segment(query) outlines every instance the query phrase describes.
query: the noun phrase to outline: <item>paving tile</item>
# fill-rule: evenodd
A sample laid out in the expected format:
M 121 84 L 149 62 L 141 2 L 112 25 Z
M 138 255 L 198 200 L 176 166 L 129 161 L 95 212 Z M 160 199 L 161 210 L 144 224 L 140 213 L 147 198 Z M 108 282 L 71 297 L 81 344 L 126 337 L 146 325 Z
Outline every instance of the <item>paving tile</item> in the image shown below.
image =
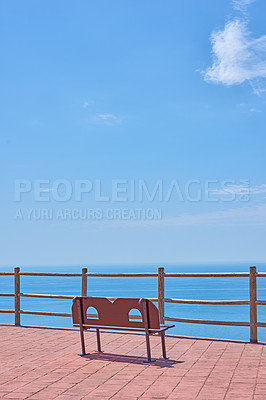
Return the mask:
M 156 336 L 151 337 L 152 355 L 156 358 L 156 362 L 149 364 L 142 362 L 146 359 L 145 339 L 144 335 L 112 332 L 102 332 L 101 337 L 105 352 L 100 354 L 95 352 L 95 332 L 85 333 L 86 346 L 91 353 L 83 358 L 77 355 L 80 351 L 79 333 L 75 330 L 29 328 L 0 325 L 0 398 L 7 399 L 54 400 L 108 400 L 138 400 L 158 399 L 181 400 L 266 400 L 266 345 L 214 340 L 191 339 L 172 336 L 166 337 L 169 360 L 160 359 L 161 351 L 160 338 Z

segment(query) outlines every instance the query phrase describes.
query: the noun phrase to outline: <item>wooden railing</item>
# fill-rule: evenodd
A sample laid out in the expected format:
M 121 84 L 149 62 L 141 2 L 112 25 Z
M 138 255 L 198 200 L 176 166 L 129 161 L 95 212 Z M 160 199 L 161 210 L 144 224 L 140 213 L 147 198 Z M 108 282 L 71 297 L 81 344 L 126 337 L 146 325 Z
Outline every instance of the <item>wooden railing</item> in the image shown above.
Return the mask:
M 20 297 L 44 298 L 59 299 L 72 299 L 76 296 L 67 295 L 20 293 L 20 276 L 57 277 L 81 277 L 82 281 L 81 295 L 86 296 L 88 292 L 87 282 L 89 277 L 142 277 L 156 277 L 158 280 L 158 298 L 152 298 L 151 301 L 158 302 L 158 306 L 160 319 L 160 323 L 167 321 L 200 324 L 221 325 L 238 326 L 250 326 L 250 342 L 257 343 L 257 327 L 266 327 L 266 323 L 262 322 L 257 322 L 257 305 L 266 305 L 266 301 L 262 300 L 257 300 L 257 277 L 266 277 L 266 273 L 258 273 L 253 265 L 249 270 L 249 273 L 191 273 L 165 273 L 163 266 L 158 269 L 158 273 L 88 273 L 87 268 L 83 268 L 81 273 L 55 273 L 33 272 L 21 272 L 19 267 L 14 268 L 14 272 L 0 272 L 0 276 L 14 276 L 14 293 L 0 293 L 0 296 L 9 296 L 14 297 L 14 310 L 0 310 L 0 313 L 14 313 L 15 317 L 15 325 L 20 327 L 20 315 L 25 314 L 64 317 L 71 317 L 70 313 L 49 312 L 41 311 L 21 310 L 20 305 Z M 165 278 L 170 278 L 178 277 L 187 278 L 196 277 L 229 277 L 234 278 L 241 277 L 245 277 L 249 278 L 249 300 L 201 300 L 179 299 L 165 298 Z M 211 320 L 209 320 L 169 317 L 165 316 L 164 307 L 165 303 L 186 304 L 213 305 L 249 305 L 250 311 L 250 318 L 249 322 Z M 141 318 L 136 315 L 136 319 Z M 111 301 L 115 298 L 109 298 Z

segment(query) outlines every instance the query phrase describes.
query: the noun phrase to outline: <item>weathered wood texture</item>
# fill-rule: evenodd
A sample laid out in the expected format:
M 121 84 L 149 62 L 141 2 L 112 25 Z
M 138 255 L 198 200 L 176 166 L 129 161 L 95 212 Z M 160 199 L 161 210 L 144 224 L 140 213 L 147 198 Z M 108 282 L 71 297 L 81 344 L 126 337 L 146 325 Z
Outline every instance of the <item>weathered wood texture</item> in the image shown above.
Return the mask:
M 158 268 L 158 302 L 159 316 L 160 324 L 163 324 L 164 322 L 164 281 L 164 269 L 165 268 L 162 267 Z
M 211 305 L 247 305 L 250 303 L 249 300 L 199 300 L 181 299 L 177 299 L 165 298 L 164 301 L 166 303 L 186 304 L 192 304 Z
M 256 303 L 257 297 L 256 273 L 256 267 L 252 266 L 250 267 L 249 282 L 250 302 L 250 342 L 252 343 L 256 343 L 257 341 L 257 325 L 256 327 L 257 321 L 257 307 Z
M 87 296 L 87 268 L 83 268 L 82 271 L 82 296 Z
M 17 267 L 14 270 L 14 300 L 15 318 L 15 324 L 16 326 L 20 326 L 20 298 L 19 293 L 20 295 L 20 273 L 19 275 L 20 269 L 21 268 Z
M 165 322 L 166 321 L 181 322 L 185 323 L 202 324 L 219 325 L 238 326 L 248 326 L 250 325 L 249 322 L 229 321 L 210 320 L 192 319 L 182 318 L 168 317 L 164 317 Z

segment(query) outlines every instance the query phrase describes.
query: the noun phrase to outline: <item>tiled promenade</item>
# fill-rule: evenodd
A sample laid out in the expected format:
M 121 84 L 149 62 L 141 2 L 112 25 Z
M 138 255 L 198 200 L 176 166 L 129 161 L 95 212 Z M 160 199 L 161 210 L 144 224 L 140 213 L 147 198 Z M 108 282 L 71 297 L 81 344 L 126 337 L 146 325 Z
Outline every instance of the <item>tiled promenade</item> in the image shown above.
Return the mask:
M 90 355 L 83 357 L 77 355 L 80 351 L 79 332 L 72 330 L 46 329 L 5 326 L 0 326 L 0 399 L 13 399 L 68 400 L 75 399 L 101 400 L 134 399 L 183 399 L 214 400 L 218 399 L 245 400 L 251 399 L 266 400 L 266 345 L 240 342 L 217 341 L 167 336 L 166 341 L 169 360 L 160 359 L 150 364 L 143 363 L 145 356 L 145 337 L 139 334 L 101 333 L 104 353 L 98 354 L 94 351 L 96 347 L 94 331 L 86 333 L 87 351 L 92 351 Z M 156 358 L 161 356 L 159 336 L 152 336 L 151 340 L 152 344 L 152 355 Z

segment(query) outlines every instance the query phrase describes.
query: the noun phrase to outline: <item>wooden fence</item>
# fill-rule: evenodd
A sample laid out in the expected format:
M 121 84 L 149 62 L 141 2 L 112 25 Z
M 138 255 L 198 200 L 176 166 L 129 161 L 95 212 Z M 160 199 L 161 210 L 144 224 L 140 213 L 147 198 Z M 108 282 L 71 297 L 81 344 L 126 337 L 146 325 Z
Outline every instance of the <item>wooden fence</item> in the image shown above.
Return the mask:
M 16 326 L 20 326 L 20 314 L 26 314 L 63 317 L 71 317 L 70 313 L 47 312 L 39 311 L 21 310 L 20 305 L 20 297 L 26 297 L 60 299 L 72 299 L 76 296 L 66 295 L 36 294 L 30 293 L 20 293 L 20 276 L 36 276 L 41 277 L 45 276 L 52 277 L 81 277 L 82 281 L 82 286 L 81 295 L 86 296 L 88 291 L 87 282 L 89 277 L 156 277 L 158 280 L 158 298 L 149 299 L 154 302 L 158 302 L 159 313 L 160 317 L 160 323 L 168 321 L 198 324 L 223 325 L 236 326 L 250 326 L 250 342 L 257 343 L 257 327 L 266 327 L 266 323 L 261 322 L 257 322 L 257 305 L 266 305 L 266 301 L 261 301 L 257 300 L 257 277 L 266 277 L 266 273 L 260 273 L 256 271 L 256 267 L 251 266 L 248 273 L 228 273 L 165 273 L 163 266 L 158 269 L 158 273 L 88 273 L 87 268 L 83 268 L 81 273 L 60 273 L 28 272 L 21 272 L 19 267 L 14 268 L 14 272 L 0 272 L 0 276 L 14 276 L 14 293 L 0 293 L 0 296 L 9 296 L 14 297 L 14 310 L 0 310 L 0 313 L 14 313 Z M 230 277 L 232 278 L 245 277 L 249 278 L 249 300 L 201 300 L 179 299 L 165 298 L 165 278 L 172 278 L 176 277 L 188 278 L 195 277 L 200 278 L 209 277 L 218 278 Z M 165 316 L 164 307 L 164 303 L 187 304 L 212 305 L 249 305 L 250 311 L 250 318 L 249 322 L 211 320 L 209 320 L 169 317 Z M 115 300 L 111 297 L 110 300 Z M 136 316 L 135 318 L 141 318 Z

